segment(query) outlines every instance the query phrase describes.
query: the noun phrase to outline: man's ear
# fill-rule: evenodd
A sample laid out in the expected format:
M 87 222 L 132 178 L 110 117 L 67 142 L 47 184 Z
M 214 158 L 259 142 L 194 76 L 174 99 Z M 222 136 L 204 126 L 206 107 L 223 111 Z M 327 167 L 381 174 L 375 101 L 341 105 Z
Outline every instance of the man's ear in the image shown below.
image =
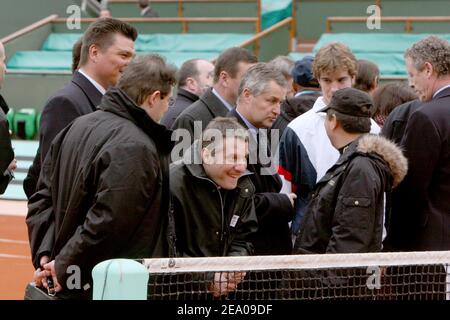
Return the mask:
M 197 88 L 196 81 L 194 78 L 190 77 L 189 76 L 186 80 L 186 85 L 189 90 L 189 91 L 196 92 L 197 92 Z
M 228 73 L 225 71 L 221 71 L 220 74 L 219 78 L 222 83 L 223 86 L 227 87 L 228 85 L 228 81 L 230 77 Z
M 153 107 L 158 100 L 160 100 L 161 94 L 162 93 L 158 90 L 156 91 L 152 92 L 154 93 L 148 95 L 146 99 L 149 107 Z
M 211 151 L 207 148 L 202 148 L 201 152 L 202 162 L 204 164 L 212 164 L 213 162 Z
M 371 89 L 373 90 L 377 88 L 379 84 L 379 78 L 380 77 L 376 76 L 372 84 L 371 85 Z
M 433 75 L 434 69 L 432 64 L 428 62 L 425 62 L 423 70 L 426 72 L 426 76 L 429 78 Z
M 250 98 L 250 97 L 252 94 L 249 88 L 244 88 L 241 95 L 246 99 Z
M 89 57 L 92 62 L 96 63 L 100 52 L 100 48 L 95 44 L 92 44 L 89 48 Z
M 331 118 L 329 118 L 330 125 L 330 129 L 334 131 L 335 130 L 340 127 L 340 123 L 337 119 L 335 114 L 331 115 Z

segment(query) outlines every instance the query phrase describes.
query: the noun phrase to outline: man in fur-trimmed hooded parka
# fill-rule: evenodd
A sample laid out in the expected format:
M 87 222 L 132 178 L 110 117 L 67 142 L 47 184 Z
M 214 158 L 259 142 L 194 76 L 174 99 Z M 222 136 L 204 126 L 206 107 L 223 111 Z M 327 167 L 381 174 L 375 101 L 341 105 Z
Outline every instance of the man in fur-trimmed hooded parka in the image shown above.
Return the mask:
M 304 221 L 295 243 L 294 252 L 306 254 L 313 253 L 356 253 L 381 251 L 382 247 L 383 214 L 384 210 L 384 194 L 400 183 L 407 171 L 407 161 L 398 147 L 393 143 L 382 137 L 367 134 L 370 130 L 370 119 L 373 109 L 372 100 L 367 94 L 359 90 L 351 88 L 345 88 L 335 92 L 329 105 L 320 112 L 327 112 L 325 126 L 327 134 L 332 144 L 341 154 L 339 160 L 329 169 L 324 177 L 317 183 L 316 188 L 305 212 Z

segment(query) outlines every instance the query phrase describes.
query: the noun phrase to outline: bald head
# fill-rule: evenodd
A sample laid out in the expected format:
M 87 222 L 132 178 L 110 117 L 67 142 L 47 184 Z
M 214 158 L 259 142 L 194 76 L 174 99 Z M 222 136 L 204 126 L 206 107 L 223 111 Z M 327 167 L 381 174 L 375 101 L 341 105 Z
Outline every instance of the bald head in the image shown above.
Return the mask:
M 199 96 L 203 95 L 209 87 L 211 87 L 213 83 L 213 79 L 214 65 L 210 62 L 206 60 L 202 59 L 193 59 L 185 62 L 181 67 L 179 71 L 179 87 L 191 92 Z
M 6 61 L 5 50 L 3 45 L 0 41 L 0 89 L 1 89 L 3 84 L 5 72 L 6 70 L 5 59 Z

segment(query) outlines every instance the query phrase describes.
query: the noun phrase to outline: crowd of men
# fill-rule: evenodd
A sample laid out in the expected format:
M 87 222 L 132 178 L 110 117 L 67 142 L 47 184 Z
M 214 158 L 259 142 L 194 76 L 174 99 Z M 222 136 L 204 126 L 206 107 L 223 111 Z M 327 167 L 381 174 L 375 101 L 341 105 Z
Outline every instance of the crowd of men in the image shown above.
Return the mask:
M 105 17 L 93 23 L 74 47 L 73 80 L 49 98 L 42 112 L 38 153 L 23 186 L 29 199 L 27 221 L 36 286 L 48 288 L 47 278 L 51 277 L 61 298 L 90 298 L 90 291 L 66 289 L 67 268 L 74 264 L 82 269 L 82 283 L 91 283 L 91 269 L 101 261 L 114 258 L 189 257 L 338 253 L 426 250 L 450 250 L 450 44 L 441 38 L 430 36 L 414 44 L 405 54 L 410 89 L 397 85 L 380 89 L 378 67 L 369 61 L 358 61 L 349 48 L 340 43 L 325 44 L 314 57 L 307 57 L 295 63 L 283 56 L 266 64 L 244 48 L 226 49 L 214 63 L 199 59 L 187 60 L 178 71 L 158 55 L 135 56 L 134 45 L 138 32 L 125 22 Z M 0 187 L 6 185 L 15 166 L 6 120 L 7 104 L 1 99 L 0 123 L 1 135 Z M 4 49 L 0 44 L 0 89 L 3 78 Z M 246 275 L 232 279 L 231 291 Z M 178 81 L 177 95 L 172 99 L 173 87 Z

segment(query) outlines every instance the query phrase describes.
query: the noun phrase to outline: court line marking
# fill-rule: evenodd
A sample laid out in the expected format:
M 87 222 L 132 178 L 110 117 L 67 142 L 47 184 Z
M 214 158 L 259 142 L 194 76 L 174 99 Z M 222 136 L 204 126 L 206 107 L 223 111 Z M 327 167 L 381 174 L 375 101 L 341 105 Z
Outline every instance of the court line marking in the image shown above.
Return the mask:
M 0 238 L 0 243 L 8 243 L 21 244 L 28 245 L 30 243 L 27 241 L 20 240 L 4 239 Z
M 30 256 L 18 255 L 4 254 L 0 253 L 0 258 L 19 259 L 25 259 L 29 260 L 30 258 Z
M 26 213 L 22 213 L 6 212 L 2 212 L 1 211 L 0 216 L 11 216 L 22 217 L 26 217 L 27 213 L 25 212 Z

